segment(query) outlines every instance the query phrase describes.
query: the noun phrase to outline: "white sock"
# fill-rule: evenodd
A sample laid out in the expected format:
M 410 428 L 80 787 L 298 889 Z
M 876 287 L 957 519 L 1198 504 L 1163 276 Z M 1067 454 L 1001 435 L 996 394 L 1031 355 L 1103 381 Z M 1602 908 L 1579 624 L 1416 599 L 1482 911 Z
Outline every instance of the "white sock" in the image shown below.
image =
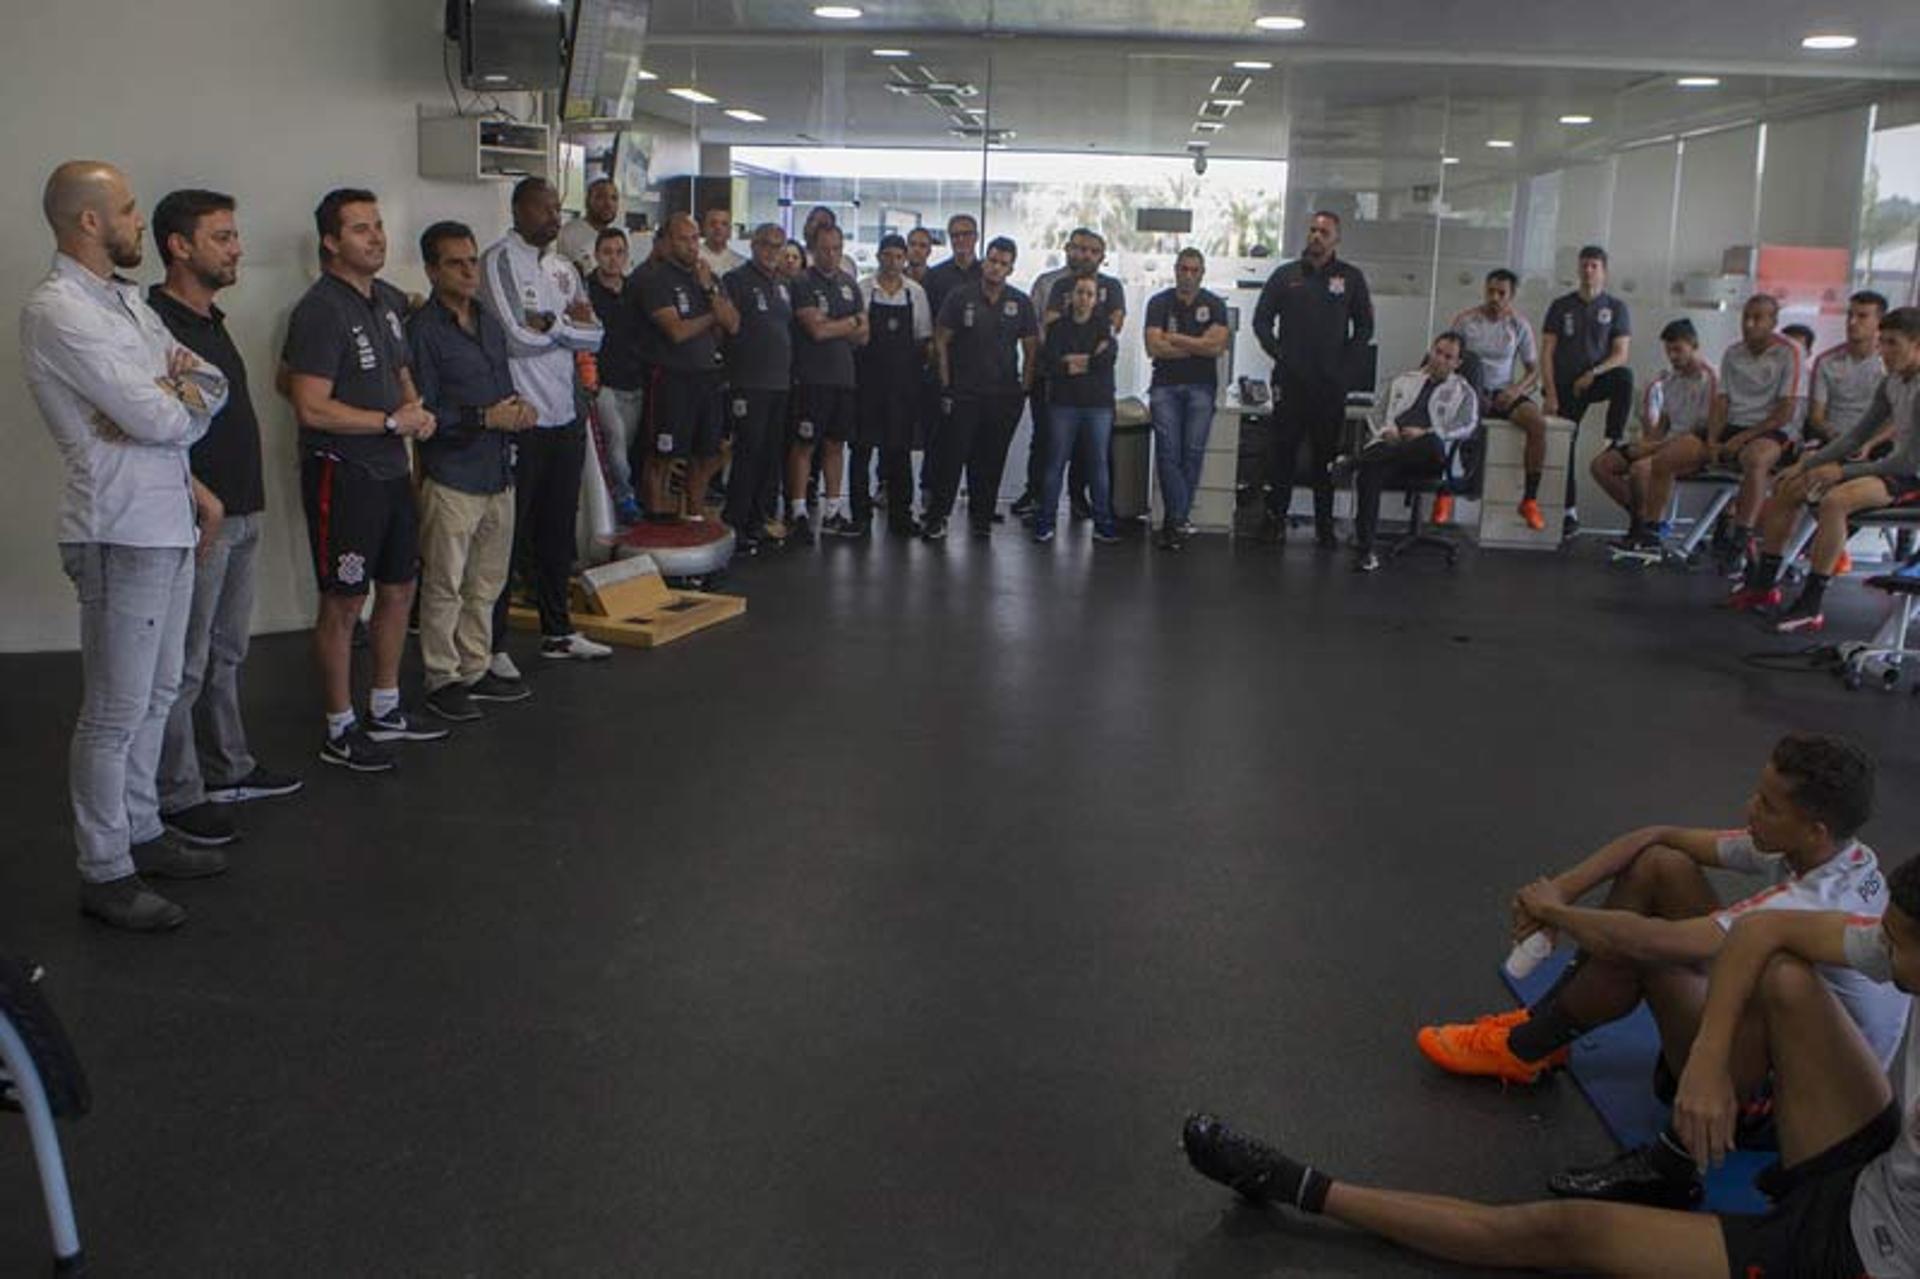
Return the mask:
M 369 705 L 371 714 L 376 718 L 381 718 L 397 710 L 400 704 L 400 696 L 398 688 L 372 688 L 370 692 Z
M 787 504 L 789 522 L 806 519 L 806 506 L 804 500 L 789 499 Z
M 354 724 L 356 717 L 352 709 L 343 712 L 326 714 L 327 731 L 329 738 L 337 737 L 346 731 Z
M 844 497 L 834 497 L 829 499 L 829 504 L 831 508 L 830 515 L 846 516 L 848 512 L 848 500 Z

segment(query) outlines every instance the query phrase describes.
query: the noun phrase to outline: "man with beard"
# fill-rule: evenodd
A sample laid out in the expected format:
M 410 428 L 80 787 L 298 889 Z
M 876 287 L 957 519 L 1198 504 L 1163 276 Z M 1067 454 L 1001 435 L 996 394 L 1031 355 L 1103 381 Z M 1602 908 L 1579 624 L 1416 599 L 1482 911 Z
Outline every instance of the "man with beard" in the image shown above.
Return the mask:
M 596 268 L 596 250 L 602 233 L 608 230 L 618 231 L 624 236 L 617 223 L 620 201 L 618 186 L 612 178 L 603 177 L 595 179 L 587 188 L 585 214 L 570 221 L 560 230 L 556 243 L 557 251 L 584 277 Z
M 699 253 L 699 231 L 691 215 L 680 213 L 669 217 L 660 236 L 660 254 L 630 278 L 629 285 L 645 318 L 645 359 L 650 368 L 646 405 L 644 488 L 650 518 L 669 520 L 668 473 L 675 458 L 687 459 L 685 487 L 688 520 L 703 521 L 707 485 L 718 468 L 723 426 L 718 345 L 722 334 L 732 334 L 739 326 L 740 315 Z
M 192 483 L 188 453 L 229 395 L 226 377 L 174 340 L 134 286 L 114 273 L 140 264 L 143 220 L 125 175 L 104 162 L 70 161 L 54 170 L 43 191 L 43 212 L 59 246 L 50 273 L 29 296 L 20 316 L 24 376 L 67 470 L 58 533 L 62 563 L 79 596 L 83 695 L 70 750 L 70 785 L 83 912 L 121 928 L 150 932 L 177 927 L 187 912 L 150 889 L 141 877 L 197 878 L 225 871 L 221 852 L 182 846 L 166 834 L 159 816 L 155 779 L 167 717 L 178 687 L 192 590 L 196 518 L 205 530 L 221 518 L 217 499 Z

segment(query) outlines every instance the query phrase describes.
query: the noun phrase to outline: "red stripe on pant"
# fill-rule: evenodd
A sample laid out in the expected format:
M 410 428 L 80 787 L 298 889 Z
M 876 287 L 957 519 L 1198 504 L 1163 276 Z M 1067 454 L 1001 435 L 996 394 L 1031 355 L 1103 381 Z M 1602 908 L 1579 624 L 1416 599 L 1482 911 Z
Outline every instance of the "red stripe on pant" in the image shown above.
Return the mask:
M 330 579 L 328 570 L 330 521 L 334 460 L 330 457 L 322 457 L 317 502 L 317 550 L 318 570 L 320 581 L 324 586 Z

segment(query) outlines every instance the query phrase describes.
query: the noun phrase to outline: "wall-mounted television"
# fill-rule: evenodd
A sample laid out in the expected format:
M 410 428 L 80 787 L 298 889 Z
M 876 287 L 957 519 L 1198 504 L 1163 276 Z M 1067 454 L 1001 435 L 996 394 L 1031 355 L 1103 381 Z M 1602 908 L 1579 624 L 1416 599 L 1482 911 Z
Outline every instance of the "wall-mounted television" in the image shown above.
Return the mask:
M 561 88 L 566 54 L 566 8 L 545 0 L 447 0 L 447 35 L 459 43 L 461 82 L 469 89 L 480 91 L 543 91 Z

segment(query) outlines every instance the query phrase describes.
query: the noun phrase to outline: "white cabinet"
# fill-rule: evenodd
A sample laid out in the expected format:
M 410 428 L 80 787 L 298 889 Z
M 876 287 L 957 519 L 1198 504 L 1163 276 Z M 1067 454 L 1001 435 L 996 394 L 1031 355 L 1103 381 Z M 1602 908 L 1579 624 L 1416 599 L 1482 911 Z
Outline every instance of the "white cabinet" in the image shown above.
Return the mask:
M 423 117 L 418 121 L 419 173 L 423 178 L 464 181 L 517 180 L 531 175 L 552 180 L 552 144 L 548 126 L 474 116 Z

